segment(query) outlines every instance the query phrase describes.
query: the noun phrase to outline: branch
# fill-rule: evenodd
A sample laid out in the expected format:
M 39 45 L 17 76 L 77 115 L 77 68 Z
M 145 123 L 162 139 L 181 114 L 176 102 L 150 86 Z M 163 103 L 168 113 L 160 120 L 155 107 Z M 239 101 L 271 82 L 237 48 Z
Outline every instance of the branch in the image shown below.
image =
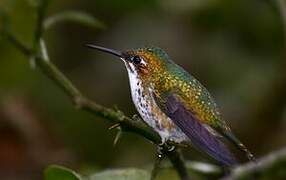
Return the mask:
M 189 179 L 188 174 L 187 170 L 186 172 L 186 167 L 185 163 L 181 163 L 185 161 L 184 160 L 182 154 L 181 155 L 180 151 L 176 150 L 168 153 L 167 154 L 167 155 L 173 165 L 175 169 L 178 173 L 181 179 L 183 180 L 187 180 Z
M 155 144 L 161 143 L 161 139 L 159 134 L 141 120 L 137 118 L 135 119 L 128 117 L 118 110 L 107 108 L 92 101 L 85 97 L 61 71 L 50 61 L 45 44 L 44 40 L 42 39 L 43 29 L 43 24 L 46 10 L 48 2 L 48 0 L 41 0 L 38 6 L 37 15 L 37 21 L 35 31 L 33 49 L 27 47 L 14 36 L 7 32 L 7 39 L 29 59 L 34 60 L 35 64 L 43 73 L 57 84 L 71 99 L 77 109 L 81 109 L 92 113 L 98 116 L 102 117 L 106 119 L 110 122 L 116 124 L 120 124 L 122 130 L 135 133 L 140 135 L 144 137 L 150 141 Z M 167 154 L 168 157 L 177 171 L 180 177 L 185 180 L 188 179 L 188 175 L 186 167 L 181 155 L 178 151 L 174 151 Z M 167 150 L 169 148 L 167 144 L 163 148 Z
M 4 37 L 6 37 L 8 41 L 9 41 L 19 50 L 26 56 L 30 58 L 32 54 L 31 51 L 32 50 L 27 47 L 21 42 L 10 32 L 6 30 L 3 30 Z
M 242 166 L 236 168 L 231 174 L 231 175 L 223 179 L 224 180 L 230 180 L 251 179 L 284 179 L 286 175 L 285 173 L 286 171 L 286 148 L 283 149 L 277 152 L 272 153 L 269 155 L 259 160 L 257 164 L 252 163 L 248 163 Z
M 43 24 L 45 17 L 49 1 L 50 0 L 39 0 L 37 6 L 37 18 L 34 35 L 34 50 L 38 50 L 37 49 L 39 45 L 37 44 L 39 43 L 41 38 L 42 38 L 43 30 L 44 32 Z

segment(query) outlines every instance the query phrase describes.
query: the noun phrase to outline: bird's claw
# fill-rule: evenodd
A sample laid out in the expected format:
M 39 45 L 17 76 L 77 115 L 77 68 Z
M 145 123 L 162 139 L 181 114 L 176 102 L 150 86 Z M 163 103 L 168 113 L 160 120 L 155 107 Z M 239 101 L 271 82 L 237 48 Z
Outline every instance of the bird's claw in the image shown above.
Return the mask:
M 174 146 L 168 146 L 170 147 L 166 150 L 169 152 L 170 152 L 174 151 L 176 147 Z
M 166 153 L 174 151 L 176 147 L 173 145 L 169 145 L 171 144 L 164 142 L 160 142 L 162 143 L 159 143 L 157 147 L 157 151 L 158 155 L 162 155 Z

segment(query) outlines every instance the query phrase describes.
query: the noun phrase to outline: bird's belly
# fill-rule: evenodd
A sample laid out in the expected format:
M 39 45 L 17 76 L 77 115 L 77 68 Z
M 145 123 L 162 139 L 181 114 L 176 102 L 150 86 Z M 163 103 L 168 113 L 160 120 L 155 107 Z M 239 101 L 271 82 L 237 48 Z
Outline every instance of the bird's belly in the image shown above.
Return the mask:
M 152 96 L 150 89 L 149 89 L 145 87 L 144 89 L 142 82 L 136 73 L 136 71 L 132 72 L 128 67 L 127 69 L 128 71 L 130 84 L 132 99 L 137 110 L 144 121 L 157 132 L 158 132 L 161 137 L 163 143 L 164 142 L 168 140 L 169 140 L 180 143 L 180 142 L 184 141 L 188 141 L 188 139 L 186 135 L 173 123 L 171 119 L 167 117 L 165 113 L 163 113 L 157 105 L 155 101 Z
M 143 94 L 142 89 L 140 90 L 137 89 L 133 95 L 132 93 L 132 98 L 136 108 L 143 120 L 156 131 L 158 132 L 161 137 L 163 143 L 164 142 L 168 140 L 170 140 L 179 143 L 183 141 L 187 141 L 187 137 L 172 121 L 169 117 L 167 117 L 165 113 L 161 111 L 161 110 L 157 105 L 155 101 L 150 94 L 149 94 L 145 92 L 147 94 Z

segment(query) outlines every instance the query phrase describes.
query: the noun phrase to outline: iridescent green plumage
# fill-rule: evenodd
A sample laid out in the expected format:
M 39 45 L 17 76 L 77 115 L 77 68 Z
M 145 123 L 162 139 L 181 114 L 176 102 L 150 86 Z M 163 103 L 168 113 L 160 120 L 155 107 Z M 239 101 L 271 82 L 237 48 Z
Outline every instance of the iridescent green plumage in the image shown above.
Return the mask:
M 201 121 L 215 127 L 226 126 L 225 122 L 222 119 L 219 112 L 216 104 L 210 94 L 202 84 L 191 75 L 179 66 L 173 62 L 165 52 L 159 48 L 155 47 L 151 48 L 150 47 L 131 51 L 130 55 L 131 54 L 137 54 L 145 59 L 150 66 L 148 68 L 149 73 L 147 77 L 142 77 L 146 83 L 154 83 L 157 95 L 165 92 L 172 91 L 176 92 L 180 97 L 185 106 L 196 113 Z

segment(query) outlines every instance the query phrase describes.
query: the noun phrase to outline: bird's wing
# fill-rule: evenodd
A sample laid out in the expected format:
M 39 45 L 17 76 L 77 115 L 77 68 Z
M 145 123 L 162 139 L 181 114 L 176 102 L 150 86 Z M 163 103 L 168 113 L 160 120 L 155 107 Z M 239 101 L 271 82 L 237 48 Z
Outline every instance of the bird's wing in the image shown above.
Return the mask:
M 154 94 L 154 99 L 158 105 L 162 110 L 174 123 L 177 126 L 182 130 L 190 140 L 193 145 L 199 150 L 205 152 L 213 158 L 224 165 L 229 166 L 235 165 L 237 162 L 235 158 L 228 148 L 219 138 L 215 136 L 206 128 L 204 124 L 200 122 L 194 114 L 194 113 L 187 109 L 175 94 L 170 93 L 166 93 L 160 96 Z

